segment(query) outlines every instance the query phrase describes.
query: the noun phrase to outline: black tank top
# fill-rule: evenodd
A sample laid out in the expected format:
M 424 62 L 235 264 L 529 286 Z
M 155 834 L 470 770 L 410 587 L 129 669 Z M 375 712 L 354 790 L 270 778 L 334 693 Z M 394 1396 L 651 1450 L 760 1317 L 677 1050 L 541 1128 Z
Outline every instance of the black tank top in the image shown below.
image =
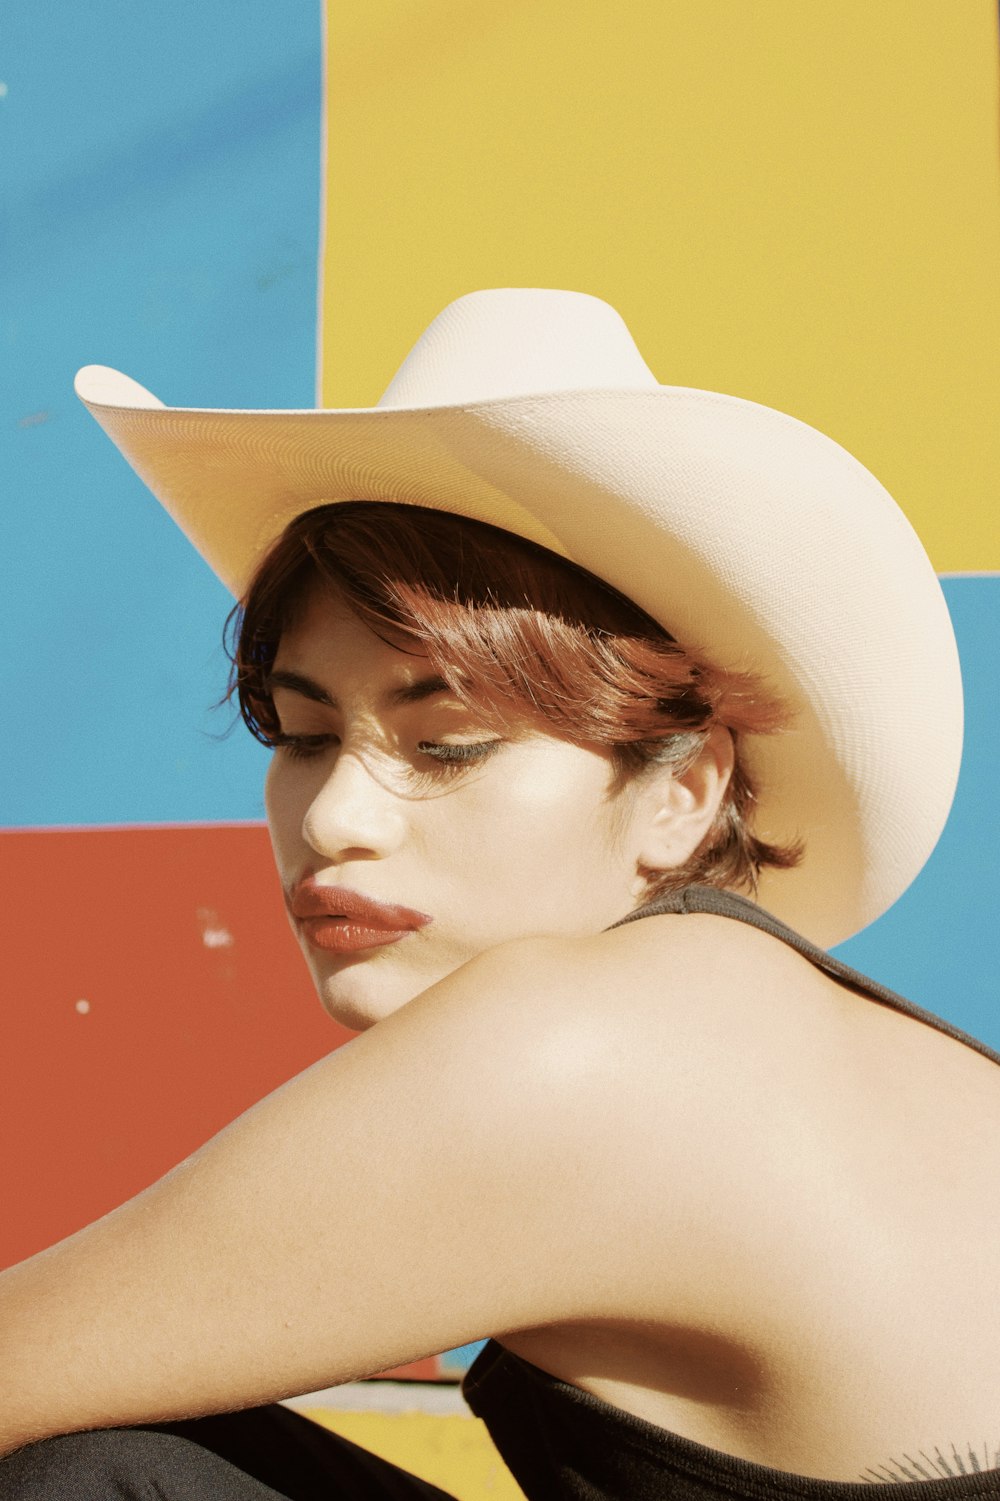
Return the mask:
M 718 1497 L 811 1501 L 898 1501 L 901 1485 L 922 1501 L 962 1501 L 966 1498 L 1000 1498 L 1000 1454 L 991 1449 L 976 1456 L 931 1450 L 932 1460 L 902 1456 L 882 1481 L 832 1481 L 788 1473 L 717 1451 L 663 1429 L 545 1372 L 490 1339 L 466 1375 L 461 1387 L 472 1411 L 484 1421 L 501 1456 L 530 1501 L 715 1501 Z M 711 913 L 749 923 L 787 943 L 839 982 L 928 1024 L 1000 1063 L 1000 1053 L 836 960 L 747 899 L 709 887 L 692 886 L 647 904 L 613 926 L 664 913 Z

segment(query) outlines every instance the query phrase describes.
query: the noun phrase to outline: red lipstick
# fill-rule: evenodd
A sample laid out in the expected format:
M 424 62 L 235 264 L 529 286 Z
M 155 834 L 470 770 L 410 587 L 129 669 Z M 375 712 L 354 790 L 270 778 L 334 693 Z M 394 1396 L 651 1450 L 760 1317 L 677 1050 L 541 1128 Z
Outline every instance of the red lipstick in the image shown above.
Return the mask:
M 388 904 L 343 886 L 321 884 L 311 876 L 298 881 L 286 898 L 289 910 L 310 945 L 321 950 L 338 953 L 350 953 L 397 942 L 434 920 L 428 915 L 396 904 Z

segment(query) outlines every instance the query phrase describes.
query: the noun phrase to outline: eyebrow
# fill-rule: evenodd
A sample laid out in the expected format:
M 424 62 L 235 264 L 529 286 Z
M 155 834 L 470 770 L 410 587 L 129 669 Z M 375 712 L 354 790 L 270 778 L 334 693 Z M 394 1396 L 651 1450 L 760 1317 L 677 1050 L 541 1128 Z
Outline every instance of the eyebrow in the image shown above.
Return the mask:
M 277 688 L 284 688 L 328 707 L 339 709 L 338 701 L 315 681 L 302 674 L 286 670 L 277 670 L 270 673 L 265 680 L 265 687 L 269 694 Z M 381 705 L 388 708 L 405 706 L 421 702 L 440 693 L 451 691 L 445 680 L 438 675 L 425 677 L 390 690 L 382 697 Z

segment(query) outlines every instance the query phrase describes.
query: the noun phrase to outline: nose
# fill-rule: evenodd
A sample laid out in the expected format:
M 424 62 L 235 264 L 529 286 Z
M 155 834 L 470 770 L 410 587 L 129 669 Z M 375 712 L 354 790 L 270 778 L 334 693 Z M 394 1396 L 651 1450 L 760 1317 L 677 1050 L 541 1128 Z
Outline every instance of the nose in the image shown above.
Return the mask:
M 359 755 L 342 751 L 305 811 L 302 827 L 303 837 L 314 851 L 327 859 L 341 861 L 353 858 L 383 858 L 398 848 L 405 834 L 405 814 L 400 797 L 380 781 Z

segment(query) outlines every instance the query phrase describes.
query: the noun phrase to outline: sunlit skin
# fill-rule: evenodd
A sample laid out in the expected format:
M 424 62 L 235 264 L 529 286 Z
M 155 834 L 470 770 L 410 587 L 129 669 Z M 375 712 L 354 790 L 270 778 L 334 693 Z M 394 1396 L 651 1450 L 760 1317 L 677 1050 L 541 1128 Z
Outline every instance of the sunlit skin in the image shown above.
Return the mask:
M 281 641 L 274 665 L 273 697 L 283 742 L 275 748 L 266 786 L 267 813 L 276 862 L 286 895 L 304 876 L 418 910 L 434 920 L 400 942 L 346 955 L 319 951 L 293 918 L 293 926 L 327 1012 L 345 1026 L 363 1030 L 481 952 L 516 937 L 597 933 L 634 908 L 646 888 L 640 865 L 651 805 L 645 781 L 619 785 L 608 750 L 559 739 L 526 711 L 518 719 L 511 739 L 499 738 L 447 691 L 434 692 L 412 703 L 391 703 L 390 696 L 431 676 L 427 660 L 381 640 L 333 595 L 317 590 Z M 458 746 L 470 760 L 448 762 Z

